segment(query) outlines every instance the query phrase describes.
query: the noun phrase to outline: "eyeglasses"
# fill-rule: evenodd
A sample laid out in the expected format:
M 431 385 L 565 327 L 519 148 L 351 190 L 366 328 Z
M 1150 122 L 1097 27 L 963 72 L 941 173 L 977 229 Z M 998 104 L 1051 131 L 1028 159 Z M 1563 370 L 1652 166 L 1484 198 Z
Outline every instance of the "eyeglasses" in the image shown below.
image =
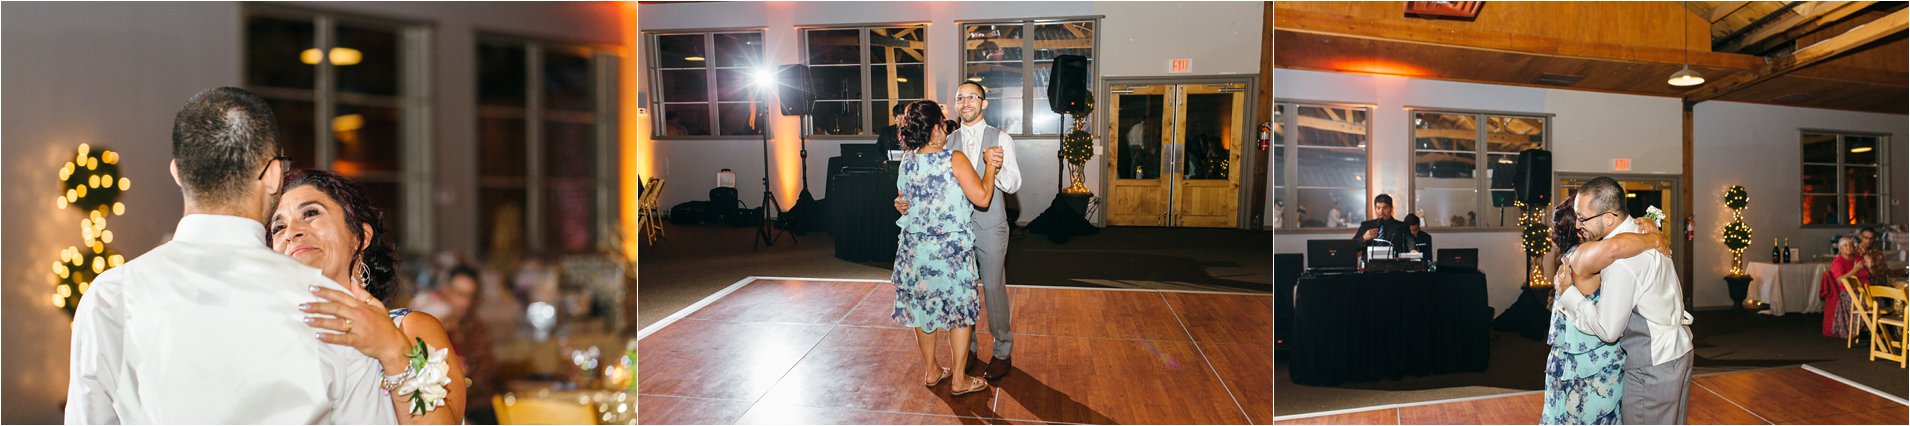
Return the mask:
M 291 158 L 285 155 L 281 152 L 280 155 L 274 157 L 266 163 L 262 169 L 260 174 L 257 179 L 262 180 L 269 171 L 272 161 L 281 162 L 281 164 L 287 164 L 285 162 Z
M 1584 218 L 1579 219 L 1579 228 L 1584 230 L 1584 224 L 1589 222 L 1602 216 L 1610 214 L 1614 215 L 1618 212 L 1607 211 L 1599 214 Z
M 958 103 L 965 102 L 979 102 L 985 99 L 978 95 L 958 95 L 955 99 Z

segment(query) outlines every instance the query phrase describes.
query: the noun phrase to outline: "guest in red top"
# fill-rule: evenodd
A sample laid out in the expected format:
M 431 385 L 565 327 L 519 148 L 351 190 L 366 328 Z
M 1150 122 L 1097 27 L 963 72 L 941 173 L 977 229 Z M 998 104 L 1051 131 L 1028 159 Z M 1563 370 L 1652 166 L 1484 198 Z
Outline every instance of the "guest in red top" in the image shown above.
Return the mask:
M 1822 332 L 1825 336 L 1839 338 L 1849 338 L 1847 320 L 1853 304 L 1860 301 L 1845 300 L 1846 296 L 1842 286 L 1842 280 L 1852 276 L 1856 277 L 1858 288 L 1854 289 L 1862 293 L 1862 286 L 1867 286 L 1870 281 L 1870 260 L 1859 254 L 1851 236 L 1841 236 L 1837 243 L 1837 255 L 1831 263 L 1830 272 L 1819 291 L 1825 301 L 1825 313 Z

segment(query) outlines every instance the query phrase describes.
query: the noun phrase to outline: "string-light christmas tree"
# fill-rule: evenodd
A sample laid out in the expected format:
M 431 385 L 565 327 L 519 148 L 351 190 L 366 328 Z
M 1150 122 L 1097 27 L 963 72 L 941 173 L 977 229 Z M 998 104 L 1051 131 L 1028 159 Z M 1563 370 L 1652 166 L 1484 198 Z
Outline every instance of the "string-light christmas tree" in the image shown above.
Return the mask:
M 1528 275 L 1527 286 L 1535 288 L 1549 288 L 1551 284 L 1544 274 L 1539 261 L 1548 251 L 1552 243 L 1548 227 L 1543 220 L 1542 209 L 1535 208 L 1521 201 L 1515 201 L 1515 207 L 1521 211 L 1519 225 L 1522 229 L 1522 247 L 1527 258 L 1529 271 Z
M 57 209 L 72 209 L 86 216 L 81 222 L 82 246 L 70 246 L 60 252 L 60 260 L 52 262 L 52 272 L 56 282 L 50 303 L 71 315 L 75 312 L 81 297 L 88 291 L 93 280 L 106 270 L 121 265 L 124 261 L 123 257 L 109 246 L 114 240 L 113 232 L 107 228 L 107 217 L 124 215 L 126 206 L 118 200 L 121 193 L 130 190 L 131 180 L 121 175 L 117 167 L 120 157 L 117 152 L 104 149 L 95 150 L 85 143 L 78 146 L 75 157 L 58 170 L 62 193 L 56 197 Z
M 1733 221 L 1722 228 L 1722 239 L 1724 244 L 1733 254 L 1730 276 L 1743 276 L 1743 251 L 1750 246 L 1752 229 L 1743 223 L 1742 212 L 1748 205 L 1748 192 L 1743 186 L 1733 185 L 1725 191 L 1723 198 L 1726 206 L 1733 211 Z

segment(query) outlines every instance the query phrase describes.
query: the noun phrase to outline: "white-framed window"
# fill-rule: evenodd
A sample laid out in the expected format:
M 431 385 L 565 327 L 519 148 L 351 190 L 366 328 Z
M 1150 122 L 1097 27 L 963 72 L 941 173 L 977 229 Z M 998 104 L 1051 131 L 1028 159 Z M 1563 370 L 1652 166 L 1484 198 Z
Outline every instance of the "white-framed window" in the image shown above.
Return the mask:
M 1001 22 L 966 22 L 961 24 L 963 43 L 961 74 L 964 80 L 980 83 L 989 89 L 988 106 L 983 112 L 985 121 L 1017 137 L 1038 136 L 1059 136 L 1069 124 L 1061 114 L 1053 112 L 1048 102 L 1048 92 L 1051 79 L 1050 70 L 1054 57 L 1061 55 L 1080 55 L 1088 58 L 1088 88 L 1096 87 L 1099 74 L 1094 52 L 1098 44 L 1098 19 L 1037 19 Z
M 611 211 L 607 155 L 613 131 L 616 56 L 610 50 L 589 46 L 480 35 L 477 50 L 479 219 L 480 249 L 487 253 L 505 250 L 551 253 L 581 253 L 599 250 L 611 219 L 601 213 Z
M 656 137 L 686 137 L 754 136 L 762 134 L 750 121 L 755 99 L 754 77 L 758 72 L 771 71 L 764 61 L 764 31 L 759 28 L 694 32 L 659 32 L 649 34 L 651 86 L 654 103 L 662 113 L 653 115 Z
M 1366 218 L 1370 197 L 1369 165 L 1372 106 L 1280 100 L 1275 103 L 1272 153 L 1274 165 L 1273 188 L 1275 199 L 1275 229 L 1322 229 L 1353 228 Z
M 278 119 L 281 142 L 294 167 L 330 170 L 350 178 L 365 190 L 370 202 L 385 214 L 385 225 L 402 249 L 423 250 L 431 239 L 429 203 L 422 198 L 430 184 L 422 170 L 429 170 L 429 118 L 423 109 L 429 97 L 426 43 L 430 32 L 426 25 L 296 8 L 250 5 L 244 9 L 243 48 L 244 87 L 267 101 Z
M 804 64 L 809 66 L 816 99 L 804 130 L 808 135 L 827 136 L 873 136 L 878 128 L 887 124 L 893 105 L 924 99 L 926 95 L 927 26 L 919 24 L 801 28 Z
M 1396 218 L 1402 219 L 1408 214 L 1416 214 L 1427 227 L 1473 228 L 1516 228 L 1520 212 L 1515 205 L 1515 173 L 1519 152 L 1529 149 L 1548 149 L 1551 115 L 1421 109 L 1409 109 L 1413 174 L 1411 180 L 1410 211 L 1395 212 Z M 1406 208 L 1405 202 L 1395 207 Z
M 1887 158 L 1888 135 L 1880 134 L 1806 129 L 1801 131 L 1801 224 L 1805 226 L 1855 226 L 1882 223 L 1887 216 L 1884 202 L 1888 189 L 1885 165 L 1880 159 Z

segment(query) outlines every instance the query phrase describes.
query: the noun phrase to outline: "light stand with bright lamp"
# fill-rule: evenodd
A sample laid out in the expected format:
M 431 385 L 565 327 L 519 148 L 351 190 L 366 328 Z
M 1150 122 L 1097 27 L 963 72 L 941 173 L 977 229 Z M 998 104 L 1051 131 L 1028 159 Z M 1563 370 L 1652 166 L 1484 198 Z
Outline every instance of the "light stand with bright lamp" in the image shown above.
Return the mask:
M 782 229 L 775 226 L 774 222 L 771 218 L 771 211 L 775 211 L 779 216 L 782 212 L 779 205 L 770 190 L 769 182 L 770 168 L 767 132 L 767 98 L 776 84 L 774 74 L 767 70 L 757 70 L 754 76 L 754 104 L 755 118 L 754 123 L 762 138 L 762 147 L 764 170 L 762 202 L 758 205 L 761 210 L 757 232 L 752 246 L 754 250 L 763 245 L 773 246 L 782 234 Z M 792 242 L 796 241 L 796 237 L 791 235 Z
M 1698 73 L 1690 68 L 1689 62 L 1688 29 L 1685 22 L 1681 22 L 1681 32 L 1684 42 L 1681 46 L 1685 57 L 1684 64 L 1681 70 L 1673 74 L 1666 82 L 1673 86 L 1686 87 L 1698 85 L 1704 83 L 1705 79 Z M 1679 14 L 1681 19 L 1685 18 L 1683 14 Z

